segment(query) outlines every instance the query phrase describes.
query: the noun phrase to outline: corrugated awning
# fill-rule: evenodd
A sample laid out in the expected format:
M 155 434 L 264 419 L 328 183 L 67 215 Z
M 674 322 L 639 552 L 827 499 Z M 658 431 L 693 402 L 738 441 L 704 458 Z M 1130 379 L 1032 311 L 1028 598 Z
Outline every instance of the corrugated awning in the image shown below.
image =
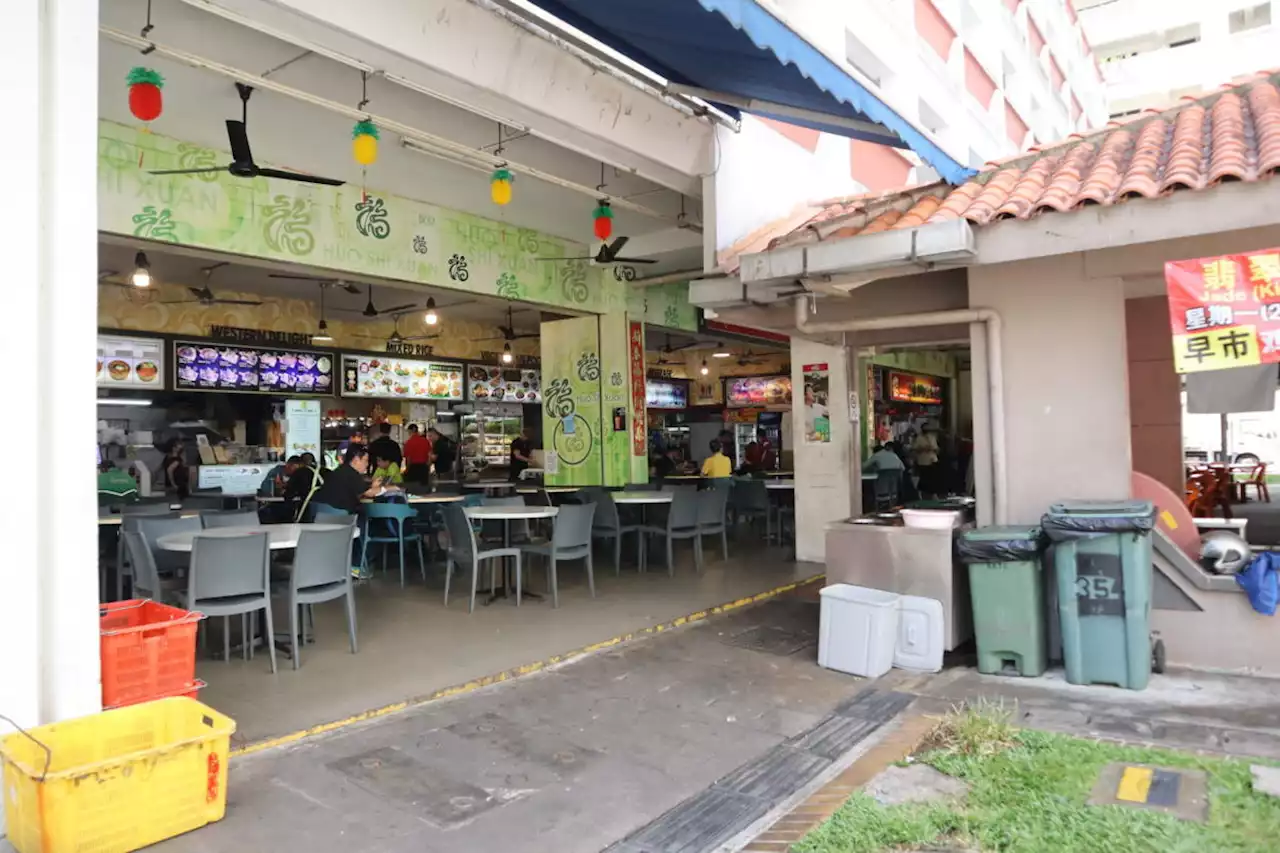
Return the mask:
M 975 172 L 949 156 L 920 130 L 880 100 L 877 95 L 754 0 L 526 0 L 668 80 L 673 91 L 696 95 L 735 115 L 743 111 L 818 130 L 913 151 L 950 183 L 960 184 Z

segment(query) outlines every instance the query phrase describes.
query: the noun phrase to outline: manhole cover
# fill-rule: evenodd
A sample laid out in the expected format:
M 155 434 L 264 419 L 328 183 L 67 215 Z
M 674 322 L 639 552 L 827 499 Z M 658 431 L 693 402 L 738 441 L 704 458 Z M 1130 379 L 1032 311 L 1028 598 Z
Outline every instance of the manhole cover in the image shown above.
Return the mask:
M 1203 822 L 1208 818 L 1207 784 L 1205 771 L 1119 763 L 1111 763 L 1102 768 L 1088 802 L 1092 805 L 1115 805 L 1161 811 L 1182 819 Z

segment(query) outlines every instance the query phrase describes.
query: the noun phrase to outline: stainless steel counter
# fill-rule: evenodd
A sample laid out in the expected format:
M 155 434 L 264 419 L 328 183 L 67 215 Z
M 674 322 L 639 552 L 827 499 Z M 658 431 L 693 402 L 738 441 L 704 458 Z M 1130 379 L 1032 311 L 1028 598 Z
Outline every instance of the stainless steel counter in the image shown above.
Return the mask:
M 955 531 L 834 522 L 826 528 L 826 577 L 828 583 L 845 583 L 897 593 L 937 599 L 942 602 L 945 621 L 945 649 L 949 652 L 973 636 L 972 617 L 967 568 L 954 560 L 952 538 Z

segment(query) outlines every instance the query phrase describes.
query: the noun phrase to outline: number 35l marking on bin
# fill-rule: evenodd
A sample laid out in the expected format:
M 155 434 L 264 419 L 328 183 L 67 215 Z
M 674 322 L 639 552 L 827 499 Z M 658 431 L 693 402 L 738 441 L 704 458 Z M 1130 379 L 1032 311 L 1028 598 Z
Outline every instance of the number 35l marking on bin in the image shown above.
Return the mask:
M 1119 600 L 1120 596 L 1116 588 L 1115 580 L 1111 577 L 1096 575 L 1081 576 L 1076 579 L 1076 594 L 1078 598 L 1084 598 L 1090 600 L 1105 600 L 1112 601 Z

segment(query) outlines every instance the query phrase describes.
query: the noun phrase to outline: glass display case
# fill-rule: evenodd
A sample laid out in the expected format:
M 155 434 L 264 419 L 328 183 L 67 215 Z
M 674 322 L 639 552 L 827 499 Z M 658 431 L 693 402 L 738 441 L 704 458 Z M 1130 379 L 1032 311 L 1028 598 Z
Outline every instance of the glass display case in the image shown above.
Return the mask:
M 517 437 L 522 427 L 522 413 L 519 405 L 478 406 L 475 413 L 463 415 L 461 419 L 461 452 L 468 470 L 480 470 L 486 467 L 506 467 L 509 463 L 511 442 Z

